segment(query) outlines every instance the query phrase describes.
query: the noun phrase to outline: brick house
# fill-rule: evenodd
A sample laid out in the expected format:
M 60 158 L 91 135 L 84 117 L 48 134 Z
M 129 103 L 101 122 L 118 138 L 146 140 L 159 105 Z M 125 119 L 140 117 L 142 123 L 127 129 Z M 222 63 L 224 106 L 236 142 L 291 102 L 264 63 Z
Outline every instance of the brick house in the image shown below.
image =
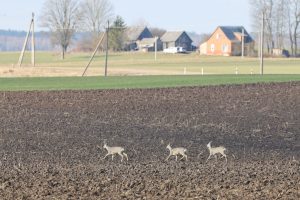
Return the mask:
M 245 29 L 243 26 L 219 26 L 205 43 L 201 44 L 200 49 L 200 53 L 203 55 L 211 55 L 234 56 L 240 56 L 242 53 L 242 42 L 244 37 L 244 55 L 246 56 L 253 55 L 255 42 Z

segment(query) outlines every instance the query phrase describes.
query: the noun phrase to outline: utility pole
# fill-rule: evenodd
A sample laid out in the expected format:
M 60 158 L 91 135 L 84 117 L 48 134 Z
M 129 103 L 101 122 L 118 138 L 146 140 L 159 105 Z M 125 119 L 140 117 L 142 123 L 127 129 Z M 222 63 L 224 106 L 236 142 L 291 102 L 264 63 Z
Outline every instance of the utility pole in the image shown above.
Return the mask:
M 242 29 L 242 58 L 244 58 L 244 53 L 245 39 L 245 31 L 243 26 Z
M 107 77 L 107 73 L 108 61 L 108 57 L 109 43 L 109 21 L 107 22 L 106 37 L 107 38 L 106 45 L 106 51 L 105 66 L 105 77 Z
M 35 67 L 35 41 L 34 26 L 34 16 L 35 16 L 33 12 L 32 15 L 32 42 L 31 40 L 32 44 L 31 42 L 32 54 L 32 59 L 31 57 L 32 66 Z
M 264 28 L 265 24 L 264 19 L 265 21 L 264 16 L 264 12 L 262 12 L 261 31 L 260 43 L 261 41 L 260 48 L 260 74 L 263 75 L 264 73 Z
M 157 43 L 158 37 L 156 35 L 155 40 L 155 62 L 157 59 Z
M 35 64 L 35 49 L 34 32 L 34 13 L 32 13 L 32 18 L 30 24 L 29 29 L 26 36 L 23 46 L 19 59 L 18 64 L 19 67 L 21 67 L 23 61 L 24 55 L 28 41 L 30 32 L 32 32 L 32 45 L 31 43 L 32 49 L 32 57 L 31 62 L 32 60 L 32 65 L 34 68 Z
M 84 73 L 83 71 L 82 78 L 86 73 L 86 72 L 88 69 L 94 57 L 102 42 L 105 36 L 105 34 L 104 32 L 96 47 L 88 63 L 85 68 Z

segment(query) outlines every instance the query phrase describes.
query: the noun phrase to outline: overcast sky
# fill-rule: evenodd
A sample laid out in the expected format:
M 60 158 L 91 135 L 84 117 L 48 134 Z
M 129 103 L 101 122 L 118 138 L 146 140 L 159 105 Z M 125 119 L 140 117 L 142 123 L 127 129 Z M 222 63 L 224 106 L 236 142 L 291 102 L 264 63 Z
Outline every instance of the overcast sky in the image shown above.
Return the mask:
M 127 25 L 132 25 L 140 22 L 141 21 L 147 22 L 149 26 L 163 28 L 169 30 L 182 30 L 191 31 L 199 33 L 211 33 L 217 26 L 221 25 L 226 26 L 226 25 L 237 26 L 243 25 L 247 30 L 251 31 L 250 12 L 248 0 L 166 0 L 111 0 L 114 6 L 115 15 L 120 15 L 125 21 Z M 37 25 L 42 8 L 45 0 L 0 0 L 1 4 L 0 9 L 0 29 L 23 30 L 28 30 L 32 12 L 36 12 L 36 16 Z M 37 26 L 36 29 L 40 30 L 41 28 Z

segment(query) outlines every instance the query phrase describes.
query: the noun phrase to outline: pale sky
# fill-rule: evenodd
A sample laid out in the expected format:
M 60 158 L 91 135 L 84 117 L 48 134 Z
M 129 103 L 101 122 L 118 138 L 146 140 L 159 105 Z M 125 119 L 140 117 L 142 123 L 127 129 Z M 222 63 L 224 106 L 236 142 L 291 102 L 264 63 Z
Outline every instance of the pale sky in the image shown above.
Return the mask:
M 126 25 L 133 25 L 141 21 L 148 22 L 149 26 L 163 28 L 169 30 L 180 30 L 191 31 L 199 33 L 209 33 L 215 30 L 216 27 L 220 25 L 225 26 L 244 26 L 249 31 L 251 31 L 250 10 L 248 0 L 166 0 L 110 0 L 114 6 L 115 15 L 120 15 L 125 21 Z M 28 30 L 32 12 L 36 12 L 36 19 L 37 25 L 36 30 L 42 30 L 38 26 L 42 8 L 45 0 L 0 0 L 1 4 L 0 9 L 0 29 L 21 30 Z

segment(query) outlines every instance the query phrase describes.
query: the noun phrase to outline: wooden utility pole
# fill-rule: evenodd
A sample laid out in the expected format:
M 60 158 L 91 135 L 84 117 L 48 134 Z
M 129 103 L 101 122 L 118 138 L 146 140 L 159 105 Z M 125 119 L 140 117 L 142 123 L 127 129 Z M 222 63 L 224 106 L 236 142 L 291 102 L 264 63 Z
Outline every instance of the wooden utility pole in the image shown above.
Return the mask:
M 34 68 L 35 64 L 35 49 L 34 32 L 34 13 L 32 13 L 32 19 L 30 23 L 29 29 L 26 36 L 25 41 L 23 45 L 22 51 L 21 52 L 18 63 L 18 66 L 21 67 L 23 61 L 24 55 L 28 41 L 30 32 L 32 32 L 32 57 L 31 62 L 32 60 L 32 65 Z
M 158 37 L 156 35 L 155 40 L 155 61 L 157 61 L 157 45 Z
M 93 59 L 101 44 L 105 36 L 105 34 L 104 32 L 98 43 L 89 61 L 85 68 L 84 73 L 83 71 L 82 78 L 86 73 L 86 72 L 90 65 Z
M 104 74 L 106 78 L 107 76 L 107 72 L 108 62 L 108 58 L 109 44 L 109 21 L 107 22 L 106 37 L 107 38 L 106 45 L 106 50 L 105 65 L 105 72 Z
M 85 68 L 84 73 L 83 71 L 82 78 L 86 73 L 86 72 L 88 69 L 98 49 L 102 42 L 105 37 L 105 35 L 107 40 L 106 43 L 106 49 L 105 66 L 105 70 L 104 74 L 106 78 L 107 74 L 107 70 L 108 62 L 108 56 L 109 40 L 109 20 L 108 22 L 108 26 L 106 30 L 103 34 L 96 47 L 88 63 Z
M 20 67 L 21 67 L 21 63 L 22 64 L 25 51 L 27 44 L 30 31 L 30 29 L 27 33 L 24 44 L 23 43 L 23 47 L 19 58 L 18 65 Z M 31 29 L 31 25 L 30 23 L 30 27 Z
M 264 73 L 264 25 L 265 27 L 264 23 L 265 25 L 264 19 L 265 21 L 264 16 L 264 12 L 262 12 L 261 30 L 260 43 L 261 43 L 260 46 L 260 74 L 263 75 Z
M 33 12 L 32 15 L 32 42 L 31 40 L 32 44 L 31 42 L 32 54 L 32 59 L 31 57 L 32 66 L 35 67 L 35 41 L 34 26 L 34 16 L 35 16 Z
M 245 31 L 243 26 L 242 31 L 242 58 L 244 58 L 244 54 L 245 40 Z

